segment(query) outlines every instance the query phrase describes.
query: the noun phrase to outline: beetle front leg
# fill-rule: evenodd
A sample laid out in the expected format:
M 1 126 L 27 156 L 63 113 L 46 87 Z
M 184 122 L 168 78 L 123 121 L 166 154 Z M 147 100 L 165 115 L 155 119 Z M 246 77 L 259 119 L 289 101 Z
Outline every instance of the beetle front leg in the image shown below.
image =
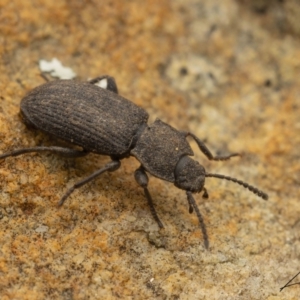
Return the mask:
M 102 75 L 104 76 L 97 77 L 93 79 L 89 80 L 89 83 L 96 85 L 104 89 L 106 89 L 115 93 L 118 94 L 118 90 L 117 85 L 115 81 L 114 77 L 113 77 L 106 75 Z
M 227 155 L 213 156 L 213 155 L 202 140 L 201 140 L 193 134 L 188 132 L 187 134 L 186 132 L 186 136 L 190 136 L 194 139 L 197 144 L 199 148 L 208 159 L 211 160 L 219 161 L 226 160 L 230 159 L 231 157 L 240 156 L 240 154 L 239 153 L 235 153 Z
M 207 250 L 209 246 L 209 241 L 207 232 L 205 224 L 202 216 L 200 212 L 193 196 L 191 192 L 187 191 L 186 191 L 188 203 L 189 205 L 189 212 L 192 213 L 194 208 L 196 213 L 199 223 L 202 233 L 204 241 L 205 247 Z
M 60 200 L 58 204 L 58 206 L 61 206 L 73 191 L 78 188 L 89 182 L 94 179 L 98 176 L 105 172 L 112 172 L 116 170 L 120 167 L 121 164 L 119 160 L 113 160 L 105 165 L 104 167 L 98 170 L 89 176 L 81 180 L 73 185 L 63 196 Z
M 157 223 L 160 228 L 164 228 L 164 227 L 157 214 L 153 203 L 152 198 L 149 192 L 147 187 L 148 185 L 148 177 L 145 171 L 142 167 L 140 167 L 135 171 L 134 175 L 137 182 L 144 190 L 145 195 L 149 204 L 151 213 L 153 217 Z

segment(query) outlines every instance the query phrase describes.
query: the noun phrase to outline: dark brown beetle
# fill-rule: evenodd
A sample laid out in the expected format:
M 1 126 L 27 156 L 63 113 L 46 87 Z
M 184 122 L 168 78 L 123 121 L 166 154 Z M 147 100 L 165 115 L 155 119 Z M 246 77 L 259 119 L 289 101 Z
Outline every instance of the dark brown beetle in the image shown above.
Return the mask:
M 62 205 L 69 195 L 75 190 L 105 172 L 112 172 L 120 168 L 120 159 L 133 156 L 142 164 L 135 172 L 135 178 L 138 184 L 143 188 L 153 216 L 160 228 L 164 228 L 156 212 L 148 188 L 148 178 L 146 171 L 156 177 L 173 183 L 177 187 L 186 191 L 190 214 L 195 210 L 203 233 L 206 247 L 208 247 L 208 239 L 203 219 L 191 193 L 204 192 L 203 197 L 207 198 L 208 194 L 204 186 L 205 177 L 215 177 L 232 181 L 241 185 L 260 197 L 264 199 L 268 198 L 267 194 L 244 182 L 224 175 L 206 173 L 204 168 L 196 161 L 191 158 L 193 152 L 185 137 L 191 136 L 209 160 L 226 160 L 239 154 L 234 154 L 223 156 L 213 156 L 203 142 L 191 133 L 179 131 L 158 119 L 152 125 L 147 125 L 148 113 L 128 100 L 118 95 L 118 90 L 114 78 L 107 76 L 101 76 L 87 82 L 79 82 L 71 80 L 59 80 L 46 83 L 32 90 L 21 101 L 21 116 L 25 124 L 43 131 L 58 138 L 82 147 L 82 151 L 70 148 L 56 147 L 43 147 L 24 148 L 0 155 L 0 159 L 32 152 L 50 151 L 69 157 L 78 157 L 86 155 L 90 152 L 110 156 L 112 160 L 102 168 L 73 185 L 60 199 L 59 205 Z

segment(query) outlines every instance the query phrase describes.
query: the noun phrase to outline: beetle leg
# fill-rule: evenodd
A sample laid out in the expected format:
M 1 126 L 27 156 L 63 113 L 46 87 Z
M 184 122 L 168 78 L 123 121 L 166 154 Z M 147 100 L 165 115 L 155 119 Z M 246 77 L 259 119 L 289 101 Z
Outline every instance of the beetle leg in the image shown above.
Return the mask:
M 191 192 L 187 191 L 186 191 L 188 203 L 189 203 L 189 209 L 190 213 L 192 208 L 192 210 L 194 209 L 196 213 L 199 223 L 202 233 L 204 241 L 205 247 L 207 250 L 209 246 L 209 241 L 207 232 L 205 224 L 202 216 L 195 201 L 193 196 Z
M 98 86 L 104 89 L 106 89 L 115 93 L 118 94 L 118 90 L 117 85 L 115 81 L 114 77 L 113 77 L 106 75 L 102 75 L 104 76 L 97 77 L 88 81 L 90 83 Z
M 148 185 L 148 177 L 145 171 L 142 167 L 140 167 L 135 171 L 134 175 L 137 182 L 144 190 L 145 195 L 149 204 L 151 213 L 153 217 L 157 223 L 160 228 L 164 228 L 164 227 L 157 214 L 153 203 L 152 198 L 149 192 L 147 187 Z
M 197 144 L 199 148 L 203 153 L 209 160 L 216 160 L 214 161 L 226 160 L 230 159 L 232 157 L 236 156 L 240 156 L 240 154 L 239 153 L 235 153 L 227 155 L 213 156 L 213 155 L 207 147 L 203 141 L 202 141 L 193 134 L 188 132 L 186 135 L 186 136 L 190 136 L 194 139 Z
M 194 210 L 193 207 L 189 201 L 188 205 L 189 203 L 189 213 L 192 214 Z
M 78 188 L 89 182 L 94 179 L 98 176 L 107 171 L 110 172 L 112 172 L 116 170 L 120 167 L 121 164 L 119 160 L 112 160 L 112 161 L 108 163 L 102 168 L 93 173 L 89 176 L 81 180 L 73 185 L 63 196 L 58 203 L 58 206 L 61 206 L 73 191 Z
M 204 186 L 203 189 L 203 193 L 202 198 L 208 199 L 209 197 L 207 190 Z M 190 214 L 193 213 L 194 210 L 192 205 L 190 201 L 188 199 L 189 207 L 189 212 Z
M 42 152 L 47 151 L 52 152 L 68 157 L 79 157 L 87 155 L 88 153 L 87 151 L 77 150 L 74 149 L 61 147 L 53 146 L 48 147 L 44 146 L 40 146 L 38 147 L 24 148 L 5 153 L 0 155 L 0 159 L 3 159 L 12 156 L 18 156 L 26 153 L 37 152 Z

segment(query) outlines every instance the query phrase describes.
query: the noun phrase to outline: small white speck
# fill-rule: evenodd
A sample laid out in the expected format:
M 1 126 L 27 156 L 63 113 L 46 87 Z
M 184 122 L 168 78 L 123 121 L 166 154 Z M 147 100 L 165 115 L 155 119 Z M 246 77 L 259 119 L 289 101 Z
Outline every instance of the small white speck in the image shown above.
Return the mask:
M 35 232 L 40 233 L 44 233 L 48 231 L 49 227 L 44 225 L 42 225 L 38 226 L 35 230 Z
M 56 58 L 54 58 L 50 61 L 48 61 L 41 59 L 39 62 L 39 67 L 42 72 L 50 72 L 50 75 L 54 77 L 56 77 L 60 79 L 72 79 L 76 77 L 76 74 L 72 69 L 68 67 L 64 67 L 60 61 Z
M 126 220 L 130 222 L 135 222 L 136 221 L 136 217 L 134 216 L 128 216 L 127 215 Z
M 149 281 L 151 284 L 154 280 L 154 278 L 151 278 Z
M 105 78 L 99 81 L 100 82 L 95 83 L 95 85 L 100 87 L 104 89 L 107 89 L 108 83 L 107 78 Z

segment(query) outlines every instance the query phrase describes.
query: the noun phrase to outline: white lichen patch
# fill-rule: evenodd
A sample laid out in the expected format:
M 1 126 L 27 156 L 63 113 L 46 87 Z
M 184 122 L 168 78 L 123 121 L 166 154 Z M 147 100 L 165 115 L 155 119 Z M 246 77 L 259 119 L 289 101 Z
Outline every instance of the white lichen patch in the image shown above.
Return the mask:
M 42 72 L 45 72 L 50 73 L 51 76 L 56 77 L 60 79 L 72 79 L 76 77 L 76 74 L 71 68 L 63 66 L 61 62 L 56 58 L 54 58 L 50 61 L 42 60 L 39 61 L 39 67 Z

